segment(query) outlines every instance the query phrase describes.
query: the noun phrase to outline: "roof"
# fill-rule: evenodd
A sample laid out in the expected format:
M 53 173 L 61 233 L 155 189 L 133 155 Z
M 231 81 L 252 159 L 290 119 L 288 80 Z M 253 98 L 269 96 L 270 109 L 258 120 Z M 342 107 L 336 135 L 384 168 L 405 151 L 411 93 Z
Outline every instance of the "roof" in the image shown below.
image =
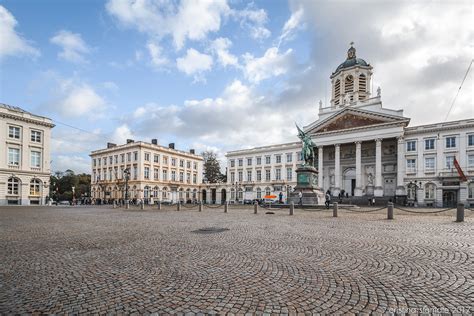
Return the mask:
M 344 69 L 349 68 L 356 66 L 370 67 L 370 64 L 365 61 L 364 59 L 358 58 L 356 56 L 356 50 L 352 45 L 348 50 L 347 55 L 347 59 L 342 63 L 338 66 L 333 74 L 334 75 Z
M 0 103 L 0 108 L 4 108 L 5 109 L 22 113 L 26 113 L 31 114 L 31 113 L 19 107 L 5 104 L 4 103 Z

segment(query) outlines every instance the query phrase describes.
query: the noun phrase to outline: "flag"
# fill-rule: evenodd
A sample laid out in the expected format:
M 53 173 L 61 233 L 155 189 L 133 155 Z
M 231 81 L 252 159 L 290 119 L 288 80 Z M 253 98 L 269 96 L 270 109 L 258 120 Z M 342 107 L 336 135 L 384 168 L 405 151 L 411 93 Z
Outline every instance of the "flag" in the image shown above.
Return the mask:
M 454 165 L 457 170 L 458 173 L 460 177 L 461 181 L 467 181 L 467 179 L 458 162 L 455 156 L 454 159 Z

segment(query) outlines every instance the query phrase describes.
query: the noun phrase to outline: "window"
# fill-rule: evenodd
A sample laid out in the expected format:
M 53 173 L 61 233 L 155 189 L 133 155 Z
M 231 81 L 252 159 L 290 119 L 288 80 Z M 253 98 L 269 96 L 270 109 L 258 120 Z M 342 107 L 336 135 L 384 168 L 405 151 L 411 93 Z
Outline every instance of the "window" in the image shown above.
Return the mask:
M 181 172 L 179 174 L 179 182 L 184 182 L 184 174 L 185 173 Z
M 184 160 L 180 160 L 180 167 L 183 168 L 184 168 L 184 165 L 185 161 Z
M 456 137 L 452 136 L 454 137 L 446 137 L 446 148 L 455 148 L 456 146 Z
M 281 155 L 277 155 L 275 156 L 276 158 L 276 163 L 281 163 Z
M 359 92 L 366 92 L 367 88 L 367 83 L 366 76 L 364 74 L 360 74 L 359 79 Z M 359 100 L 361 100 L 365 99 L 365 97 L 362 93 L 360 96 L 359 94 Z
M 292 155 L 293 157 L 292 153 L 287 153 L 286 156 L 286 161 L 287 163 L 291 163 L 292 161 Z
M 145 179 L 149 179 L 150 175 L 150 169 L 149 167 L 145 167 L 144 170 L 144 177 Z
M 96 159 L 93 159 L 92 162 L 93 162 L 93 166 L 96 167 Z
M 467 166 L 470 168 L 474 168 L 474 155 L 470 154 L 469 156 L 468 154 L 467 161 Z
M 257 170 L 256 173 L 256 179 L 257 181 L 261 181 L 262 179 L 262 177 L 261 170 Z
M 124 163 L 125 161 L 125 154 L 122 154 L 120 155 L 121 159 L 121 163 Z
M 266 169 L 265 172 L 265 180 L 267 181 L 271 181 L 271 171 L 268 169 Z
M 103 157 L 103 165 L 106 166 L 107 164 L 107 157 Z
M 168 164 L 168 157 L 164 156 L 163 157 L 163 164 Z
M 134 166 L 133 169 L 133 179 L 134 179 L 136 180 L 138 176 L 138 170 L 137 166 Z
M 455 156 L 446 156 L 446 168 L 449 169 L 453 168 L 454 166 L 454 160 Z
M 261 188 L 258 187 L 256 190 L 256 197 L 257 199 L 261 199 Z
M 247 158 L 247 165 L 250 166 L 252 165 L 252 158 Z
M 149 163 L 150 159 L 150 153 L 146 152 L 144 156 L 145 161 L 148 161 Z
M 435 185 L 431 183 L 427 184 L 426 183 L 425 190 L 425 199 L 435 199 Z
M 12 138 L 16 139 L 20 139 L 20 127 L 10 126 L 9 127 L 9 137 Z
M 168 176 L 166 175 L 168 175 L 167 170 L 163 170 L 162 173 L 162 181 L 166 181 L 168 180 Z
M 40 192 L 41 186 L 41 181 L 38 179 L 32 179 L 30 183 L 30 195 L 37 196 L 38 196 L 42 193 Z
M 416 170 L 416 159 L 407 159 L 407 172 L 415 172 Z
M 425 142 L 425 150 L 434 150 L 435 148 L 435 139 L 426 139 Z
M 414 151 L 416 151 L 416 141 L 407 141 L 406 144 L 406 148 L 407 152 Z
M 191 183 L 191 174 L 189 173 L 187 173 L 186 180 L 187 183 Z
M 189 161 L 188 160 L 186 164 L 187 168 L 187 169 L 191 169 L 191 162 Z
M 346 93 L 349 92 L 353 92 L 354 84 L 354 79 L 352 75 L 348 75 L 345 79 L 344 90 Z
M 16 178 L 12 177 L 8 179 L 7 189 L 7 193 L 10 195 L 18 195 L 19 193 L 19 183 L 20 183 L 18 178 Z
M 268 187 L 266 187 L 265 190 L 265 195 L 270 195 L 271 193 L 271 189 Z
M 467 136 L 468 138 L 468 146 L 474 146 L 474 134 L 471 134 Z
M 270 164 L 271 162 L 271 157 L 270 156 L 266 156 L 265 158 L 265 162 L 266 164 Z
M 415 186 L 407 186 L 407 198 L 410 200 L 414 200 L 415 196 Z
M 238 200 L 242 200 L 243 198 L 243 189 L 240 188 L 238 191 L 238 197 L 237 195 Z
M 131 153 L 127 153 L 127 162 L 131 162 Z
M 232 183 L 236 182 L 235 181 L 235 172 L 231 172 L 230 175 L 231 184 Z
M 171 172 L 171 181 L 176 181 L 176 172 L 177 171 L 173 170 Z
M 159 155 L 155 154 L 154 157 L 154 163 L 159 163 L 160 157 Z
M 31 140 L 32 142 L 36 142 L 40 143 L 41 141 L 41 132 L 39 131 L 31 131 Z
M 193 162 L 193 169 L 196 170 L 197 168 L 197 162 Z
M 434 171 L 435 167 L 435 158 L 433 157 L 428 157 L 426 158 L 425 159 L 425 171 Z
M 470 199 L 474 199 L 474 183 L 470 183 L 468 187 L 468 198 Z
M 338 105 L 339 105 L 339 100 L 341 89 L 341 83 L 339 79 L 337 79 L 334 86 L 334 94 L 335 104 Z
M 133 154 L 134 156 L 134 161 L 137 161 L 138 159 L 138 153 L 136 150 Z
M 242 182 L 243 180 L 243 175 L 242 171 L 239 171 L 238 174 L 238 182 Z
M 11 165 L 19 166 L 20 156 L 20 150 L 16 148 L 9 148 L 8 151 L 8 164 Z
M 113 164 L 113 157 L 111 156 L 109 156 L 109 164 Z
M 286 169 L 287 181 L 292 181 L 292 168 L 288 168 Z
M 302 161 L 302 152 L 297 152 L 297 155 L 298 161 Z
M 176 158 L 171 158 L 171 164 L 172 166 L 176 166 Z
M 243 159 L 238 159 L 238 165 L 239 167 L 243 166 Z
M 256 163 L 257 165 L 261 165 L 262 160 L 261 157 L 257 157 L 256 159 Z
M 197 175 L 195 174 L 193 174 L 193 183 L 196 184 L 197 182 Z
M 114 155 L 114 161 L 117 165 L 118 161 L 118 155 Z
M 231 160 L 230 161 L 230 165 L 231 167 L 235 167 L 235 160 L 233 159 Z
M 279 168 L 275 169 L 275 180 L 281 180 L 281 170 L 282 169 Z
M 158 168 L 154 168 L 154 180 L 159 180 L 159 170 Z
M 252 172 L 253 171 L 249 170 L 247 172 L 247 181 L 252 181 Z
M 31 162 L 30 160 L 31 167 L 33 167 L 37 168 L 41 167 L 41 152 L 33 151 L 31 153 Z

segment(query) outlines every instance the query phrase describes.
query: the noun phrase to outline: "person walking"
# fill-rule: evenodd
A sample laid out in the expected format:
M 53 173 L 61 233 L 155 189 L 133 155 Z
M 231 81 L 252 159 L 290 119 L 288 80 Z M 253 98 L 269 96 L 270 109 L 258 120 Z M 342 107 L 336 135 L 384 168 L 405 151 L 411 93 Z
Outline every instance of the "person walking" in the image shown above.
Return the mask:
M 329 190 L 326 192 L 325 199 L 325 204 L 327 209 L 329 209 L 331 198 Z
M 279 203 L 282 204 L 283 202 L 283 194 L 281 191 L 279 194 Z
M 299 205 L 302 206 L 303 205 L 302 200 L 303 195 L 301 191 L 300 190 L 298 194 L 299 200 Z

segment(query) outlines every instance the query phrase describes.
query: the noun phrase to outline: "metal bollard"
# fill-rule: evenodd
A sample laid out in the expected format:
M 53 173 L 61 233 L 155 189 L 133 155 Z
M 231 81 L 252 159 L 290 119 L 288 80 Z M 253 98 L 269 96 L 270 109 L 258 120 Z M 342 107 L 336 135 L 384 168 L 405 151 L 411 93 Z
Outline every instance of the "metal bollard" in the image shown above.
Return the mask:
M 116 202 L 114 199 L 113 203 L 113 207 L 115 210 L 116 206 Z
M 464 204 L 462 203 L 458 203 L 457 205 L 456 222 L 463 222 L 464 220 L 464 209 L 465 211 Z
M 198 211 L 201 212 L 202 212 L 202 207 L 203 205 L 201 200 L 199 203 L 199 206 Z
M 387 209 L 387 219 L 392 220 L 394 219 L 394 213 L 393 215 L 394 206 L 393 202 L 388 202 Z
M 125 208 L 128 209 L 129 209 L 129 203 L 128 199 L 125 203 Z
M 180 211 L 181 209 L 181 204 L 178 200 L 177 205 L 177 211 Z
M 226 200 L 224 207 L 224 213 L 227 213 L 228 211 L 228 203 Z
M 337 217 L 338 215 L 338 202 L 334 202 L 333 205 L 333 217 Z
M 289 214 L 290 216 L 294 214 L 294 202 L 292 201 L 291 200 L 290 205 Z
M 142 201 L 140 205 L 141 210 L 144 210 L 144 201 Z
M 258 202 L 255 202 L 254 207 L 254 214 L 257 214 L 258 210 Z
M 157 206 L 158 210 L 161 210 L 161 201 L 158 201 Z

